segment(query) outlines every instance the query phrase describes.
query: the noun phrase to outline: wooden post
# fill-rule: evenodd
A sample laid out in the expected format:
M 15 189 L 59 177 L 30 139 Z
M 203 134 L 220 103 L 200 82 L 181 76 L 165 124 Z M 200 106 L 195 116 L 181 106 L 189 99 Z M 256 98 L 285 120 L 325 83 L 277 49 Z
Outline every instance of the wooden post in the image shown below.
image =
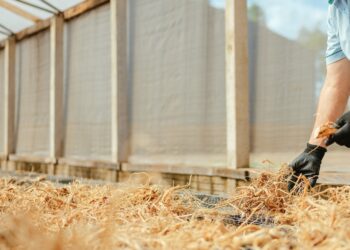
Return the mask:
M 227 164 L 229 168 L 249 167 L 249 92 L 248 69 L 248 56 L 247 17 L 247 11 L 246 0 L 226 0 L 225 24 L 226 40 L 226 95 L 227 129 Z
M 63 95 L 63 27 L 64 21 L 63 16 L 56 16 L 51 19 L 50 32 L 50 137 L 50 158 L 56 158 L 62 156 L 63 133 Z
M 111 112 L 112 120 L 111 118 L 112 130 L 111 132 L 112 136 L 112 162 L 119 163 L 127 160 L 128 148 L 128 137 L 127 114 L 127 30 L 126 32 L 127 24 L 127 0 L 110 0 L 111 16 L 111 82 Z
M 11 37 L 6 40 L 5 47 L 5 58 L 4 85 L 4 93 L 5 91 L 4 100 L 5 118 L 4 121 L 4 152 L 7 157 L 15 152 L 15 135 L 14 131 L 15 123 L 15 70 L 16 48 L 15 37 Z

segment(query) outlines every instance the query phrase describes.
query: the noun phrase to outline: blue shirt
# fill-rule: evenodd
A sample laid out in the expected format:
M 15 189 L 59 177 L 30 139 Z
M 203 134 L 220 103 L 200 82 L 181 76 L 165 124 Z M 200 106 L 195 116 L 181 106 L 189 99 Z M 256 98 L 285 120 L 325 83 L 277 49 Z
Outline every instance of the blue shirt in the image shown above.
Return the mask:
M 344 58 L 350 59 L 350 6 L 347 0 L 329 0 L 328 21 L 328 34 L 326 56 L 326 63 L 329 64 L 337 61 Z

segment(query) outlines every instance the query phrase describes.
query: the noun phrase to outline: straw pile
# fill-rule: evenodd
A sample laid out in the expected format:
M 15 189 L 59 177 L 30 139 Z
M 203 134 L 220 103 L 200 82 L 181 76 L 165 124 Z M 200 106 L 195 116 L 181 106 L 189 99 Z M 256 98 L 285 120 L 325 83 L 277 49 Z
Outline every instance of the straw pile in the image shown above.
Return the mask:
M 129 183 L 118 186 L 93 186 L 76 183 L 65 186 L 56 186 L 49 182 L 39 180 L 31 183 L 25 183 L 12 179 L 0 179 L 0 249 L 75 249 L 257 249 L 349 249 L 350 237 L 350 187 L 338 187 L 322 190 L 309 190 L 306 184 L 304 189 L 298 189 L 292 194 L 288 192 L 285 180 L 286 171 L 281 171 L 277 174 L 265 173 L 248 186 L 237 189 L 230 198 L 222 201 L 213 207 L 208 206 L 191 193 L 187 186 L 166 188 L 148 184 L 136 186 Z

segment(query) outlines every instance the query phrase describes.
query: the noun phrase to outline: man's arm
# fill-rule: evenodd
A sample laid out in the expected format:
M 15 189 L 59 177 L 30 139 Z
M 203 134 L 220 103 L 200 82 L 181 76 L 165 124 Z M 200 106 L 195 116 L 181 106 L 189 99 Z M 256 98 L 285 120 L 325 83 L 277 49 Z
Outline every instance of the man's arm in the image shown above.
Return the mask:
M 322 89 L 317 110 L 315 124 L 306 148 L 290 165 L 293 170 L 293 174 L 290 178 L 288 184 L 288 189 L 290 190 L 294 187 L 299 175 L 303 175 L 309 179 L 311 187 L 315 185 L 319 174 L 322 160 L 327 150 L 326 149 L 325 142 L 321 139 L 316 139 L 313 132 L 322 125 L 328 122 L 334 122 L 345 110 L 350 92 L 350 61 L 345 58 L 334 62 L 327 65 L 327 74 L 325 83 Z
M 319 127 L 328 122 L 335 122 L 343 113 L 347 104 L 348 98 L 350 94 L 350 61 L 345 58 L 338 61 L 327 65 L 327 74 L 324 86 L 323 86 L 319 100 L 313 132 L 311 134 L 309 141 L 310 144 L 326 147 L 323 139 L 315 139 L 314 132 Z

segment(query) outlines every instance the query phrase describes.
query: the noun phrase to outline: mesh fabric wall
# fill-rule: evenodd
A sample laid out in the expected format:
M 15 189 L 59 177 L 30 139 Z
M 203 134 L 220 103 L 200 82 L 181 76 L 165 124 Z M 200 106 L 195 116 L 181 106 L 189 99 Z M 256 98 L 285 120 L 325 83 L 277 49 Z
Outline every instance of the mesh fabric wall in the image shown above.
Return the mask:
M 4 55 L 5 54 L 3 49 L 0 49 L 0 154 L 3 152 L 4 148 L 4 143 L 3 145 L 4 139 L 4 97 Z
M 327 15 L 327 1 L 298 3 L 291 0 L 281 2 L 277 0 L 272 1 L 268 6 L 258 0 L 252 0 L 248 12 L 251 19 L 249 26 L 249 69 L 250 85 L 251 123 L 251 161 L 253 166 L 261 166 L 261 162 L 267 159 L 278 165 L 282 162 L 290 162 L 303 150 L 312 130 L 319 94 L 325 78 L 325 53 L 327 37 L 326 33 Z M 349 165 L 348 156 L 349 152 L 338 146 L 332 146 L 323 161 L 321 171 L 346 171 Z M 302 7 L 305 11 L 297 11 L 290 15 L 296 9 Z M 277 20 L 281 25 L 277 27 L 273 25 Z M 308 21 L 306 22 L 293 22 L 297 19 Z M 280 11 L 274 13 L 272 6 Z M 282 26 L 287 23 L 290 27 Z M 312 26 L 312 22 L 318 25 Z
M 65 91 L 64 95 L 65 101 L 65 118 L 64 125 L 65 129 L 64 150 L 64 156 L 68 158 L 76 158 L 100 160 L 109 160 L 111 156 L 111 107 L 110 56 L 110 9 L 108 4 L 74 18 L 65 25 L 65 73 Z
M 130 149 L 131 153 L 129 159 L 131 163 L 177 164 L 220 166 L 226 165 L 226 129 L 225 86 L 225 51 L 224 44 L 225 38 L 224 9 L 215 7 L 208 1 L 186 0 L 138 0 L 129 2 L 129 78 L 128 82 L 129 90 Z
M 47 156 L 49 151 L 49 83 L 50 47 L 49 49 L 50 36 L 49 29 L 18 42 L 16 46 L 16 116 L 15 120 L 16 138 L 16 154 L 22 155 L 25 154 Z
M 292 150 L 297 150 L 303 147 L 311 130 L 314 117 L 315 107 L 315 55 L 312 51 L 305 48 L 296 42 L 287 39 L 271 31 L 265 27 L 252 22 L 249 25 L 249 67 L 251 102 L 251 139 L 252 137 L 251 150 L 254 152 L 284 152 Z

